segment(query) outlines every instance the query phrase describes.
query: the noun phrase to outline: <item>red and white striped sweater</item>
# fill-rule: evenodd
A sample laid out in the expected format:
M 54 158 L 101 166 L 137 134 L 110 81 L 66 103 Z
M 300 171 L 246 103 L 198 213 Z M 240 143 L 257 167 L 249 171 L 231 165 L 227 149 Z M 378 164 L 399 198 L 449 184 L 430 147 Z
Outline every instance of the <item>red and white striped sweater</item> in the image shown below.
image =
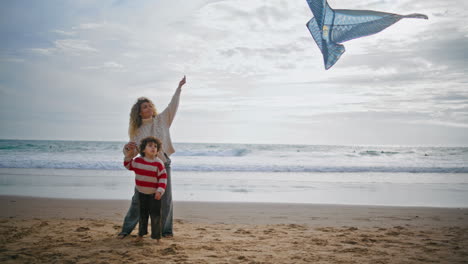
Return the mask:
M 161 195 L 164 194 L 167 182 L 167 176 L 166 172 L 165 167 L 162 161 L 157 157 L 153 160 L 148 159 L 143 157 L 137 157 L 131 160 L 124 159 L 124 165 L 127 169 L 135 171 L 135 182 L 137 190 L 142 193 L 147 194 L 153 194 L 157 192 L 161 192 Z

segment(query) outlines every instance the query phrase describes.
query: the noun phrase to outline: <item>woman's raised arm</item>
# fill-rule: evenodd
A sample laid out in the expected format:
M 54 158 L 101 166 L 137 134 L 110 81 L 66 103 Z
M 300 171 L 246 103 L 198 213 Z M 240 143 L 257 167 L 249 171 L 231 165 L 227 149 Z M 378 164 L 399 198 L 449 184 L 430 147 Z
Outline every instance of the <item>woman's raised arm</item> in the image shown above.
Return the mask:
M 175 93 L 172 98 L 171 101 L 164 111 L 159 115 L 161 115 L 161 119 L 170 127 L 174 118 L 178 108 L 181 90 L 182 86 L 185 85 L 186 81 L 186 77 L 184 74 L 184 76 L 179 83 Z

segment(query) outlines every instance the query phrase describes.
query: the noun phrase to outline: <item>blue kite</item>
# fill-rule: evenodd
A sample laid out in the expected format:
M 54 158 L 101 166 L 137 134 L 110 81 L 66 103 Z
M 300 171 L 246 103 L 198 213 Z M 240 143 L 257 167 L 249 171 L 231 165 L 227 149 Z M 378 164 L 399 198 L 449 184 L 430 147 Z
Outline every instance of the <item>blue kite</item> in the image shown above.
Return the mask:
M 359 10 L 331 9 L 326 0 L 306 0 L 314 16 L 307 24 L 308 29 L 321 51 L 323 55 L 325 67 L 327 70 L 334 65 L 345 51 L 345 48 L 340 43 L 353 39 L 374 34 L 379 32 L 397 22 L 403 18 L 411 18 L 428 19 L 427 15 L 421 14 L 400 15 L 389 13 L 366 10 Z

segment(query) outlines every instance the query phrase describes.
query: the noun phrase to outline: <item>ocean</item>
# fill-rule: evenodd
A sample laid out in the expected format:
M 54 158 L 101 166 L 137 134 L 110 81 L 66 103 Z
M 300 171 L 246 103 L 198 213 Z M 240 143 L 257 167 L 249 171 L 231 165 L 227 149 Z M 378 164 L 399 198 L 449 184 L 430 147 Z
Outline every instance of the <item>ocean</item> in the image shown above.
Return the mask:
M 171 157 L 174 200 L 188 201 L 259 202 L 336 204 L 405 206 L 468 207 L 468 147 L 419 147 L 397 146 L 344 146 L 241 144 L 175 143 L 176 152 Z M 133 173 L 124 169 L 122 149 L 125 142 L 0 140 L 0 195 L 13 195 L 60 198 L 99 199 L 130 199 L 133 193 Z

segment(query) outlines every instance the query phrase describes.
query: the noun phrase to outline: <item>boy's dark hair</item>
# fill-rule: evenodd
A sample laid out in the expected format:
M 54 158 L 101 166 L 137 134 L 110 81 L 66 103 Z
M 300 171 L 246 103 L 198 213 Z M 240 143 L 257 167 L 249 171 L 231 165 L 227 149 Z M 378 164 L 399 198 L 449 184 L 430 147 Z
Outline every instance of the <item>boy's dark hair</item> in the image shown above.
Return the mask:
M 161 149 L 162 143 L 159 139 L 155 137 L 150 136 L 145 138 L 141 141 L 139 148 L 140 150 L 140 154 L 143 158 L 145 155 L 144 151 L 145 149 L 147 144 L 151 142 L 155 143 L 157 147 L 157 150 L 160 151 Z

